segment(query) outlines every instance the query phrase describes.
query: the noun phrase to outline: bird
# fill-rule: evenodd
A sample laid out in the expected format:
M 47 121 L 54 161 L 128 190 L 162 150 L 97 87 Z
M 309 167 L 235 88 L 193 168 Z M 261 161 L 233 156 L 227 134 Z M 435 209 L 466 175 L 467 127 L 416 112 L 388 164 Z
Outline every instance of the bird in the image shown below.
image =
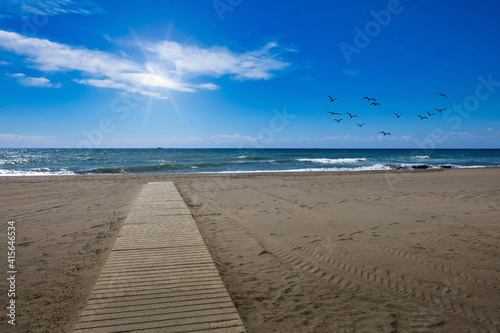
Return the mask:
M 446 108 L 442 109 L 439 109 L 435 108 L 434 110 L 438 111 L 439 113 L 445 110 L 446 110 Z
M 351 118 L 357 117 L 357 115 L 353 115 L 348 112 L 345 113 L 348 114 L 350 117 Z
M 442 93 L 436 93 L 443 97 L 448 97 L 448 96 Z
M 341 115 L 341 113 L 339 113 L 327 111 L 327 113 L 330 113 L 332 115 Z
M 365 96 L 363 99 L 367 99 L 369 101 L 372 99 L 370 98 Z
M 420 117 L 421 121 L 423 119 L 428 119 L 428 118 L 424 116 L 424 117 L 420 115 L 416 115 L 419 117 Z
M 331 102 L 332 102 L 338 99 L 339 98 L 333 98 L 329 95 L 328 94 L 326 95 L 330 98 Z
M 389 135 L 391 135 L 391 133 L 382 131 L 378 132 L 384 135 L 384 136 Z
M 364 124 L 365 126 L 365 123 L 361 124 L 356 123 L 356 125 L 359 125 L 357 126 L 362 127 Z
M 380 106 L 380 103 L 374 102 L 373 102 L 369 105 L 375 105 L 376 107 L 376 105 Z
M 424 111 L 430 116 L 435 115 L 435 113 L 432 113 L 428 111 Z
M 333 119 L 338 123 L 344 119 Z
M 402 114 L 400 114 L 398 115 L 397 113 L 393 112 L 396 116 L 398 118 L 400 118 Z

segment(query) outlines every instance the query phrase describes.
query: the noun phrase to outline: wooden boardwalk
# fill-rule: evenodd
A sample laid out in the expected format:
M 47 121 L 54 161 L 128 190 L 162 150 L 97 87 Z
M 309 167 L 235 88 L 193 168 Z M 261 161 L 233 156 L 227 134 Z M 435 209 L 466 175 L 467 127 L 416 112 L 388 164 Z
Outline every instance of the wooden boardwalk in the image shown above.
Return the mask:
M 74 331 L 75 333 L 88 332 L 246 332 L 242 322 L 230 298 L 189 210 L 172 182 L 153 182 L 146 185 L 135 202 L 121 230 L 116 242 Z

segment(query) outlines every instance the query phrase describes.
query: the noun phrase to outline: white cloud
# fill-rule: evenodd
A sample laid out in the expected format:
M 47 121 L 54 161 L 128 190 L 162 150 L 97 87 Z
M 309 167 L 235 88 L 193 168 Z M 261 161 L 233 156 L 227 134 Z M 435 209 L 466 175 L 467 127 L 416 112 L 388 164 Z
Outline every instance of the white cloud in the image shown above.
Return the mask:
M 210 83 L 204 83 L 206 84 L 201 84 L 196 86 L 197 88 L 209 90 L 216 90 L 220 88 L 220 86 Z
M 165 139 L 162 139 L 161 142 L 170 143 L 186 143 L 186 142 L 190 143 L 203 142 L 204 140 L 204 138 L 196 136 L 188 136 L 186 137 L 177 137 Z
M 96 2 L 89 0 L 42 0 L 44 1 L 36 0 L 4 0 L 0 5 L 0 10 L 5 13 L 9 13 L 19 15 L 47 15 L 52 16 L 60 14 L 77 14 L 88 15 L 97 13 L 104 14 L 104 9 Z
M 123 83 L 119 83 L 108 79 L 101 80 L 93 79 L 81 80 L 75 79 L 74 82 L 87 85 L 104 88 L 108 88 L 117 89 L 133 93 L 137 93 L 148 96 L 160 99 L 165 99 L 167 98 L 158 93 L 139 89 L 135 88 Z
M 18 82 L 22 85 L 26 87 L 30 87 L 51 88 L 58 88 L 62 87 L 60 83 L 54 84 L 48 79 L 43 77 L 28 77 L 24 74 L 20 73 L 15 73 L 17 74 L 13 74 L 10 76 L 17 78 Z
M 400 137 L 399 140 L 402 141 L 414 141 L 413 135 L 404 135 Z
M 485 131 L 487 131 L 486 137 L 495 137 L 499 135 L 500 135 L 500 129 L 497 129 L 489 128 Z
M 208 140 L 217 143 L 244 143 L 255 142 L 260 138 L 256 137 L 248 136 L 243 136 L 239 134 L 221 134 L 223 135 L 218 135 L 209 137 Z
M 61 44 L 44 39 L 26 37 L 17 33 L 0 30 L 0 48 L 25 57 L 32 67 L 38 70 L 46 72 L 80 72 L 79 78 L 73 81 L 77 83 L 103 88 L 109 88 L 142 93 L 157 98 L 167 98 L 155 89 L 167 89 L 186 92 L 194 92 L 199 89 L 214 90 L 221 87 L 211 82 L 199 83 L 190 83 L 189 81 L 200 76 L 207 76 L 218 77 L 226 75 L 238 80 L 253 79 L 268 79 L 272 77 L 274 72 L 285 69 L 289 64 L 281 61 L 277 52 L 272 54 L 271 50 L 278 48 L 277 43 L 269 43 L 264 48 L 239 54 L 231 51 L 224 47 L 201 48 L 194 46 L 184 46 L 176 42 L 166 41 L 145 48 L 145 52 L 152 52 L 147 63 L 141 64 L 124 56 L 120 56 L 106 52 Z
M 280 60 L 278 52 L 273 53 L 272 50 L 278 47 L 277 43 L 272 42 L 258 50 L 241 53 L 235 53 L 224 47 L 217 46 L 204 49 L 196 46 L 182 45 L 173 41 L 164 41 L 159 43 L 145 46 L 146 49 L 156 53 L 159 59 L 166 62 L 166 66 L 181 75 L 189 74 L 193 75 L 209 75 L 217 77 L 225 75 L 229 75 L 236 79 L 244 80 L 245 79 L 268 79 L 272 76 L 272 72 L 282 70 L 290 65 Z
M 25 86 L 40 87 L 53 87 L 58 88 L 62 86 L 59 84 L 53 84 L 47 79 L 42 77 L 38 78 L 30 77 L 20 78 L 19 81 L 20 83 Z
M 0 142 L 11 142 L 32 141 L 41 141 L 54 138 L 51 136 L 30 136 L 24 135 L 8 134 L 4 134 L 0 133 Z
M 399 137 L 391 135 L 389 136 L 384 136 L 383 134 L 379 134 L 376 136 L 373 135 L 368 137 L 364 137 L 352 136 L 348 134 L 344 136 L 335 136 L 325 137 L 317 140 L 324 141 L 328 141 L 359 142 L 371 142 L 385 140 L 397 141 L 406 142 L 410 142 L 414 140 L 413 135 L 404 135 Z M 305 137 L 300 139 L 305 140 Z M 312 138 L 308 140 L 313 140 Z
M 353 136 L 349 135 L 344 135 L 346 136 L 335 136 L 325 137 L 319 140 L 324 141 L 336 141 L 355 142 L 361 142 L 374 141 L 375 139 L 373 136 L 369 137 L 362 138 L 362 137 Z
M 445 138 L 447 137 L 464 138 L 468 138 L 468 139 L 476 137 L 472 134 L 473 133 L 463 131 L 461 132 L 456 132 L 452 131 L 454 132 L 446 132 L 444 136 Z M 431 132 L 428 136 L 431 139 L 435 137 Z
M 124 81 L 136 86 L 144 86 L 164 88 L 174 90 L 188 92 L 192 92 L 197 91 L 189 84 L 185 83 L 178 78 L 172 77 L 168 77 L 164 75 L 152 73 L 148 73 L 142 72 L 136 73 L 123 72 L 115 74 L 114 77 L 119 80 Z
M 86 72 L 94 74 L 111 75 L 118 72 L 139 70 L 140 66 L 131 61 L 100 51 L 93 51 L 82 48 L 71 47 L 63 44 L 55 43 L 45 39 L 34 38 L 26 37 L 16 33 L 0 30 L 0 47 L 14 53 L 28 57 L 29 61 L 33 63 L 37 69 L 44 71 L 67 71 L 74 70 Z

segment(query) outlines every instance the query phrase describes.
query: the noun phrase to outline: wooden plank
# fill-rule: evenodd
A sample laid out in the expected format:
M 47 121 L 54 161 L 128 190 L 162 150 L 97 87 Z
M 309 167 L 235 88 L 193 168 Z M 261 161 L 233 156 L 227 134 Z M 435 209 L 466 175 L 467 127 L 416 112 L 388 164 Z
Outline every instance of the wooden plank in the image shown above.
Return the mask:
M 129 214 L 83 312 L 73 332 L 180 332 L 246 332 L 243 324 L 216 269 L 215 265 L 188 208 L 172 182 L 153 182 L 146 185 L 134 204 Z

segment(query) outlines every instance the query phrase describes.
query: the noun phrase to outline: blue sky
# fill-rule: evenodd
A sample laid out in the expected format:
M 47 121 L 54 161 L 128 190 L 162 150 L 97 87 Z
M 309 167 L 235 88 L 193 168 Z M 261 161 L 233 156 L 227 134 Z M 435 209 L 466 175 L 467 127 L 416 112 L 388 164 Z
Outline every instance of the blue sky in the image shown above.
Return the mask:
M 472 1 L 389 0 L 331 1 L 190 0 L 148 1 L 5 0 L 0 3 L 0 147 L 161 147 L 316 148 L 500 148 L 500 23 L 500 5 L 496 0 Z M 375 98 L 380 105 L 372 105 L 365 97 Z M 342 115 L 330 115 L 326 111 L 337 112 Z M 332 103 L 327 95 L 338 98 Z M 351 119 L 347 112 L 358 116 Z M 385 136 L 380 131 L 392 133 Z

